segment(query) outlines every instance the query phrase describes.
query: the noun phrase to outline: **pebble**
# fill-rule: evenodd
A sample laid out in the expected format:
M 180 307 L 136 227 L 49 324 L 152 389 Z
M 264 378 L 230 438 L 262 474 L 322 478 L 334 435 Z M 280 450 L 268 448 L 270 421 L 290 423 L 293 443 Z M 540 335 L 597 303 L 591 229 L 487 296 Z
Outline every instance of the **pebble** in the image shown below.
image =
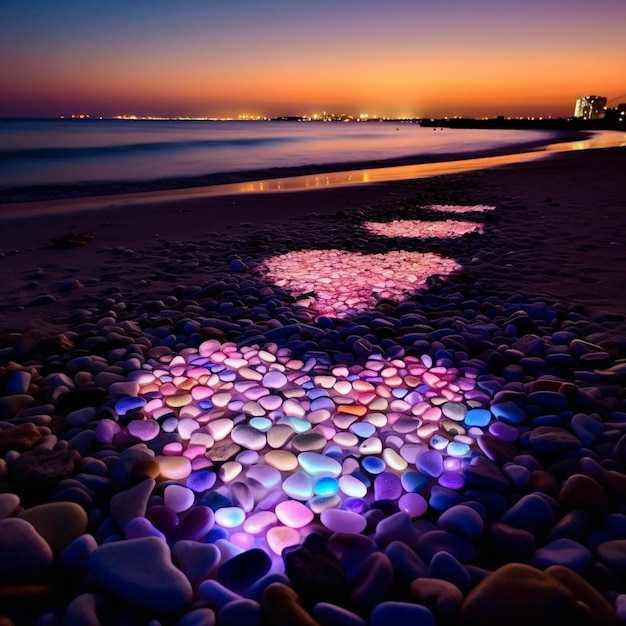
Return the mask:
M 19 519 L 25 520 L 33 526 L 40 536 L 46 540 L 55 556 L 86 531 L 88 522 L 87 512 L 80 506 L 72 502 L 52 502 L 35 506 L 25 510 L 18 515 Z
M 427 607 L 415 604 L 397 601 L 388 601 L 382 603 L 375 607 L 371 614 L 369 622 L 370 626 L 387 626 L 390 624 L 418 624 L 421 626 L 435 626 L 436 623 L 433 615 Z
M 458 621 L 459 626 L 468 626 L 476 624 L 487 626 L 496 626 L 501 624 L 502 615 L 508 615 L 513 624 L 535 624 L 539 626 L 551 626 L 556 623 L 586 624 L 585 614 L 572 593 L 554 578 L 531 566 L 519 563 L 512 563 L 503 566 L 483 579 L 466 597 L 461 609 Z
M 153 536 L 102 545 L 91 554 L 89 561 L 89 572 L 96 584 L 115 597 L 141 609 L 151 611 L 165 615 L 178 614 L 189 608 L 192 598 L 192 587 L 185 575 L 172 564 L 170 550 L 164 542 Z
M 378 618 L 377 609 L 406 598 L 413 579 L 422 578 L 431 595 L 411 607 L 423 610 L 419 622 L 454 620 L 460 605 L 445 576 L 465 591 L 490 575 L 472 563 L 499 565 L 510 559 L 586 575 L 590 567 L 612 602 L 622 588 L 611 581 L 623 576 L 624 526 L 615 507 L 626 495 L 622 466 L 626 460 L 625 414 L 617 393 L 624 376 L 622 345 L 589 336 L 605 329 L 562 305 L 487 294 L 479 283 L 462 286 L 436 278 L 422 288 L 422 273 L 446 275 L 470 248 L 477 262 L 494 254 L 468 239 L 447 259 L 435 254 L 404 252 L 383 239 L 393 232 L 400 237 L 416 227 L 479 233 L 478 222 L 373 221 L 379 254 L 372 254 L 373 240 L 351 237 L 351 251 L 301 251 L 276 231 L 277 245 L 293 252 L 261 261 L 238 255 L 229 255 L 222 273 L 207 278 L 206 287 L 177 286 L 171 294 L 131 309 L 114 292 L 101 313 L 86 309 L 74 317 L 74 330 L 46 343 L 19 333 L 0 333 L 2 355 L 27 364 L 0 369 L 0 481 L 22 497 L 0 494 L 0 523 L 16 524 L 22 515 L 47 518 L 37 507 L 55 505 L 64 529 L 46 523 L 27 536 L 33 570 L 24 580 L 43 580 L 51 570 L 44 546 L 51 542 L 60 572 L 81 577 L 107 546 L 126 546 L 145 561 L 135 541 L 159 542 L 160 578 L 185 612 L 193 607 L 181 573 L 207 607 L 162 620 L 255 623 L 274 609 L 259 595 L 246 598 L 207 578 L 215 576 L 246 594 L 253 592 L 236 580 L 242 570 L 261 585 L 263 568 L 234 566 L 247 558 L 272 559 L 277 570 L 284 551 L 288 587 L 277 592 L 293 610 L 288 623 L 334 620 L 363 623 L 349 602 L 350 586 L 369 577 L 360 570 L 371 561 L 405 585 L 372 610 L 370 624 Z M 179 263 L 233 242 L 224 240 L 158 248 L 169 280 Z M 106 586 L 96 581 L 95 589 L 71 601 L 65 618 L 97 619 Z M 303 265 L 291 277 L 289 263 L 307 264 L 305 296 L 297 293 Z M 577 599 L 591 597 L 577 578 L 568 586 Z M 127 564 L 126 580 L 141 579 L 140 565 Z M 449 207 L 448 212 L 479 211 L 478 207 Z M 146 612 L 160 611 L 155 593 Z M 343 218 L 336 220 L 336 229 L 353 228 Z M 313 529 L 329 540 L 309 538 Z
M 34 526 L 25 520 L 17 518 L 0 519 L 0 581 L 7 583 L 31 583 L 40 581 L 51 569 L 53 562 L 53 552 L 47 541 L 39 535 Z

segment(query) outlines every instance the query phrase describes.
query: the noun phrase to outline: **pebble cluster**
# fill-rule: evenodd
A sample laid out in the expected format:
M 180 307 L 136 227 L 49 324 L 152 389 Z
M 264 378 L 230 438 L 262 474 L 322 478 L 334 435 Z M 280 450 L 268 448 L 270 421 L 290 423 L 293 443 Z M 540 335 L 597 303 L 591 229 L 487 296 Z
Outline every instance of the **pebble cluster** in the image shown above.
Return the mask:
M 487 294 L 477 279 L 440 270 L 493 254 L 476 238 L 460 238 L 454 256 L 394 248 L 398 237 L 416 237 L 414 219 L 404 224 L 372 236 L 371 246 L 388 245 L 377 265 L 362 251 L 292 249 L 279 256 L 289 278 L 269 258 L 228 254 L 205 287 L 183 288 L 131 311 L 111 297 L 101 312 L 77 310 L 70 330 L 32 344 L 19 330 L 0 331 L 0 599 L 0 617 L 8 624 L 131 623 L 135 624 L 356 626 L 389 624 L 547 624 L 626 624 L 626 414 L 624 399 L 626 344 L 604 339 L 606 328 L 562 304 L 510 294 Z M 347 284 L 363 300 L 315 299 L 318 281 L 304 278 L 342 271 L 326 288 Z M 397 288 L 413 254 L 437 256 L 413 285 Z M 360 295 L 371 276 L 386 264 L 385 291 Z M 424 212 L 479 213 L 492 207 L 445 205 Z

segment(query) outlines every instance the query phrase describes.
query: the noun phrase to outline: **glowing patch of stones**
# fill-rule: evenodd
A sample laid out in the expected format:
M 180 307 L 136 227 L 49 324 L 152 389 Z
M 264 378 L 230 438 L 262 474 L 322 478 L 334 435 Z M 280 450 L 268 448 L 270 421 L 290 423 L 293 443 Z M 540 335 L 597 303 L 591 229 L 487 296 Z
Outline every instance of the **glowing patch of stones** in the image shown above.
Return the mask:
M 365 254 L 334 250 L 308 250 L 294 251 L 268 259 L 263 269 L 268 278 L 276 285 L 285 288 L 297 296 L 302 294 L 299 305 L 308 306 L 317 312 L 318 316 L 349 317 L 368 309 L 372 309 L 381 298 L 401 299 L 424 288 L 429 277 L 435 275 L 446 276 L 461 268 L 455 261 L 433 253 L 398 251 L 376 254 Z
M 411 220 L 393 220 L 395 221 L 381 223 L 377 222 L 365 222 L 363 225 L 370 233 L 387 237 L 414 238 L 455 238 L 470 233 L 477 233 L 482 234 L 483 230 L 482 225 L 474 222 L 449 220 L 437 221 Z
M 455 205 L 429 205 L 423 208 L 442 213 L 450 213 L 457 214 L 486 212 L 495 210 L 496 207 L 488 205 L 471 205 L 467 206 Z
M 424 515 L 429 506 L 424 495 L 431 489 L 464 489 L 463 468 L 481 451 L 476 440 L 487 433 L 509 441 L 516 433 L 517 409 L 505 403 L 490 405 L 488 395 L 478 393 L 475 373 L 444 366 L 428 356 L 390 359 L 375 354 L 356 365 L 328 367 L 312 358 L 305 362 L 293 358 L 288 350 L 275 345 L 243 347 L 211 340 L 174 358 L 168 355 L 147 361 L 148 377 L 132 373 L 138 397 L 117 399 L 120 418 L 132 410 L 134 419 L 110 420 L 111 434 L 104 425 L 98 433 L 105 440 L 124 429 L 132 436 L 134 421 L 143 423 L 136 435 L 158 428 L 168 434 L 169 442 L 155 452 L 162 479 L 172 481 L 162 492 L 167 508 L 188 515 L 195 505 L 212 506 L 216 515 L 212 536 L 229 539 L 236 549 L 261 547 L 278 556 L 284 547 L 300 543 L 308 530 L 320 524 L 333 532 L 362 532 L 366 525 L 364 514 L 376 500 L 390 500 L 413 517 Z M 158 402 L 181 394 L 181 390 L 191 397 L 190 403 L 166 407 Z

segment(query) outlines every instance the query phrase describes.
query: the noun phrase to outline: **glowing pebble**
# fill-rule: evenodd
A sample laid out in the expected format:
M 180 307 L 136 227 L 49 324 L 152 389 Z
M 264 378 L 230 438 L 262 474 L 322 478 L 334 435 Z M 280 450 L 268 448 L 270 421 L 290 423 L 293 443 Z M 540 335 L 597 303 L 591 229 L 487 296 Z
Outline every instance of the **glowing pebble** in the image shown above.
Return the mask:
M 245 532 L 256 535 L 260 534 L 266 531 L 277 523 L 278 519 L 274 512 L 270 511 L 260 511 L 253 514 L 244 521 L 243 528 Z
M 179 513 L 187 510 L 193 506 L 195 498 L 194 493 L 191 489 L 180 485 L 172 484 L 166 487 L 163 492 L 164 504 L 175 512 Z
M 271 420 L 265 417 L 253 417 L 249 422 L 250 426 L 262 432 L 267 432 L 271 428 L 273 424 Z
M 281 480 L 281 475 L 279 470 L 269 465 L 255 465 L 246 470 L 246 478 L 252 481 L 256 481 L 266 488 L 270 488 L 276 486 Z
M 367 411 L 368 410 L 366 406 L 358 405 L 341 405 L 337 407 L 337 413 L 346 413 L 350 415 L 354 415 L 358 417 L 362 417 L 366 415 Z
M 401 496 L 403 490 L 400 478 L 396 474 L 386 471 L 377 475 L 374 481 L 374 494 L 376 500 L 395 500 Z
M 280 522 L 291 528 L 301 528 L 307 525 L 313 520 L 314 516 L 313 512 L 306 505 L 294 500 L 287 500 L 278 504 L 275 509 L 275 513 Z
M 190 418 L 187 418 L 179 420 L 177 430 L 179 434 L 183 440 L 188 440 L 191 436 L 194 431 L 199 429 L 201 427 L 196 420 Z
M 215 522 L 224 528 L 234 528 L 242 524 L 245 520 L 245 513 L 240 507 L 223 507 L 215 511 Z
M 338 428 L 341 429 L 347 429 L 357 420 L 357 416 L 349 414 L 338 414 L 333 417 L 332 423 Z
M 301 542 L 301 534 L 297 529 L 285 526 L 278 526 L 268 529 L 266 539 L 268 545 L 273 552 L 278 555 L 281 555 L 284 548 L 295 545 Z
M 278 422 L 278 424 L 282 424 L 289 425 L 297 433 L 302 433 L 306 432 L 312 428 L 310 423 L 304 419 L 299 418 L 290 416 L 282 417 Z
M 352 390 L 352 386 L 350 382 L 346 380 L 340 380 L 335 383 L 333 388 L 338 394 L 342 395 L 346 395 L 350 394 Z
M 351 497 L 364 497 L 367 493 L 367 486 L 360 480 L 356 477 L 348 474 L 349 475 L 344 475 L 339 478 L 339 487 L 344 494 Z
M 272 370 L 263 376 L 262 383 L 265 388 L 270 389 L 281 389 L 287 385 L 288 381 L 287 377 L 280 371 Z
M 168 396 L 165 400 L 166 405 L 172 408 L 179 408 L 185 406 L 189 404 L 193 401 L 192 395 L 188 393 L 178 394 L 179 395 Z
M 330 508 L 337 509 L 342 505 L 342 498 L 337 494 L 330 494 L 328 495 L 317 495 L 307 501 L 307 505 L 313 512 L 313 513 L 318 515 L 325 510 Z
M 471 408 L 466 414 L 464 419 L 467 426 L 483 427 L 488 426 L 492 418 L 491 412 L 489 410 L 480 408 Z
M 210 448 L 214 443 L 214 439 L 209 433 L 196 430 L 190 436 L 189 441 L 189 445 L 201 445 L 206 448 Z
M 355 534 L 361 533 L 367 527 L 367 520 L 362 516 L 351 511 L 336 509 L 327 509 L 321 512 L 320 519 L 322 524 L 332 532 Z
M 289 424 L 279 424 L 274 426 L 267 431 L 267 442 L 270 447 L 275 448 L 282 448 L 290 438 L 294 436 L 294 430 Z
M 359 447 L 359 453 L 366 455 L 376 455 L 382 453 L 382 441 L 377 437 L 370 437 L 361 443 Z
M 365 456 L 361 461 L 361 465 L 364 470 L 371 474 L 379 474 L 386 469 L 386 464 L 381 458 L 374 456 Z
M 297 401 L 291 398 L 284 401 L 282 409 L 285 414 L 293 417 L 304 418 L 306 414 L 304 407 Z
M 241 377 L 247 380 L 251 380 L 257 382 L 262 381 L 262 375 L 254 369 L 247 367 L 248 363 L 246 361 L 246 366 L 238 368 L 238 372 Z
M 158 423 L 150 419 L 148 420 L 133 420 L 128 423 L 127 428 L 129 433 L 142 441 L 150 441 L 159 435 L 160 431 L 160 427 Z
M 314 493 L 317 495 L 331 495 L 336 493 L 339 487 L 339 482 L 335 478 L 331 477 L 323 477 L 315 481 L 314 488 Z
M 374 425 L 377 428 L 383 428 L 387 425 L 388 421 L 387 416 L 383 413 L 375 412 L 367 415 L 364 421 Z
M 235 460 L 245 466 L 252 466 L 257 464 L 261 456 L 255 450 L 243 449 L 235 458 Z
M 214 405 L 219 408 L 224 408 L 229 404 L 232 399 L 232 395 L 227 392 L 221 392 L 213 395 L 211 400 Z
M 348 432 L 338 432 L 333 438 L 333 442 L 343 448 L 348 448 L 353 447 L 358 445 L 359 441 L 358 437 L 352 433 Z
M 220 479 L 224 482 L 229 482 L 233 480 L 240 474 L 243 468 L 240 462 L 234 461 L 228 461 L 222 465 L 219 471 L 219 475 Z
M 307 474 L 305 472 L 299 471 L 287 477 L 284 481 L 282 487 L 283 491 L 292 498 L 299 500 L 306 501 L 314 495 L 314 483 L 312 478 Z
M 265 454 L 265 461 L 268 465 L 273 467 L 282 472 L 293 471 L 298 467 L 297 457 L 289 451 L 285 450 L 271 450 Z
M 115 410 L 118 415 L 122 416 L 129 412 L 134 411 L 141 409 L 145 406 L 147 402 L 144 398 L 134 397 L 124 397 L 117 401 L 115 405 Z
M 329 410 L 325 409 L 318 409 L 320 410 L 312 411 L 308 414 L 307 419 L 311 424 L 319 424 L 324 422 L 329 419 L 331 414 Z
M 376 427 L 372 424 L 368 422 L 355 422 L 350 426 L 349 430 L 356 435 L 362 439 L 366 439 L 373 436 L 376 431 Z
M 391 468 L 395 470 L 401 471 L 405 469 L 408 465 L 406 460 L 401 457 L 396 451 L 390 448 L 384 448 L 382 455 L 383 459 L 387 465 Z
M 461 457 L 467 455 L 470 451 L 470 447 L 466 443 L 462 443 L 457 441 L 453 441 L 448 444 L 446 451 L 449 455 L 456 457 Z
M 298 455 L 298 461 L 303 470 L 312 476 L 316 476 L 324 474 L 337 477 L 341 472 L 341 467 L 340 463 L 330 457 L 314 452 L 306 451 L 308 452 L 303 452 Z
M 258 399 L 258 403 L 264 410 L 269 411 L 273 411 L 277 410 L 282 406 L 283 400 L 280 396 L 272 395 L 267 395 Z
M 160 473 L 163 478 L 174 480 L 181 480 L 187 478 L 191 472 L 192 469 L 190 460 L 188 458 L 181 456 L 158 456 L 154 458 L 159 463 Z
M 215 441 L 220 441 L 229 435 L 233 428 L 233 421 L 228 418 L 220 418 L 215 420 L 208 423 L 206 427 Z
M 428 507 L 428 501 L 422 496 L 420 494 L 411 492 L 412 493 L 407 493 L 400 497 L 398 501 L 398 506 L 401 511 L 404 511 L 409 514 L 412 518 L 419 517 L 427 511 Z
M 261 407 L 257 402 L 253 401 L 247 401 L 242 408 L 242 412 L 246 414 L 246 415 L 250 415 L 254 417 L 260 417 L 266 415 L 266 410 Z
M 252 450 L 260 450 L 264 448 L 266 444 L 266 437 L 264 433 L 251 426 L 244 424 L 239 424 L 233 428 L 230 434 L 232 441 L 237 444 Z
M 322 450 L 325 446 L 327 441 L 323 435 L 315 433 L 305 433 L 294 436 L 290 443 L 293 449 L 299 452 Z

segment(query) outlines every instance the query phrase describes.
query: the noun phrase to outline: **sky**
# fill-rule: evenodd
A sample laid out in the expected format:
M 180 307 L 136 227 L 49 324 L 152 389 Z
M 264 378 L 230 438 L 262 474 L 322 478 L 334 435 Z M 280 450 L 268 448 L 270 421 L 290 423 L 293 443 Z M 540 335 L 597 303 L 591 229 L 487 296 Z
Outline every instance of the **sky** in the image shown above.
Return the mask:
M 299 0 L 0 0 L 0 116 L 58 116 L 84 113 L 96 116 L 214 117 L 308 115 L 324 111 L 340 114 L 401 117 L 492 116 L 571 116 L 577 97 L 595 94 L 609 97 L 609 106 L 626 100 L 626 0 L 319 0 L 306 2 Z

